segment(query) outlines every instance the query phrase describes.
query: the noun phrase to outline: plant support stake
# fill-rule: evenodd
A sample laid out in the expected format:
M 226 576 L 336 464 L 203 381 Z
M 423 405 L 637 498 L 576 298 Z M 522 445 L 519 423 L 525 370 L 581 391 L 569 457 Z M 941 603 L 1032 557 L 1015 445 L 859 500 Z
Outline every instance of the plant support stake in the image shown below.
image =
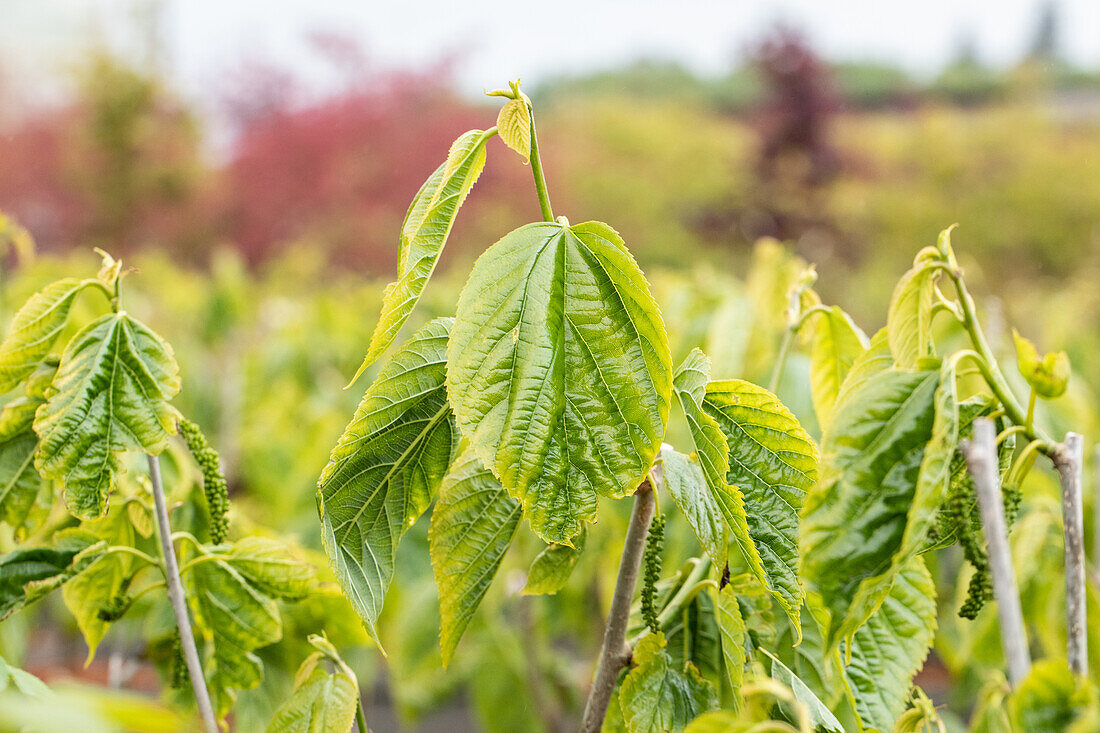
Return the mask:
M 1065 555 L 1065 580 L 1067 615 L 1067 658 L 1071 671 L 1084 677 L 1088 672 L 1084 543 L 1082 491 L 1083 438 L 1079 433 L 1066 433 L 1065 441 L 1055 454 L 1054 464 L 1060 476 L 1063 516 Z
M 994 595 L 997 605 L 1003 647 L 1010 681 L 1015 688 L 1026 677 L 1031 665 L 1025 629 L 1008 540 L 1002 495 L 999 482 L 995 423 L 986 417 L 974 421 L 973 440 L 960 443 L 977 492 L 983 531 L 986 537 Z
M 629 664 L 630 651 L 625 642 L 631 604 L 642 558 L 648 530 L 655 509 L 654 490 L 648 477 L 635 493 L 635 500 L 626 536 L 611 606 L 608 617 L 596 675 L 585 708 L 581 729 L 583 733 L 599 733 L 620 671 Z
M 218 733 L 217 723 L 207 689 L 190 622 L 176 556 L 174 551 L 165 496 L 157 456 L 148 455 L 147 460 L 154 499 L 159 541 L 164 562 L 169 596 L 180 636 L 182 653 L 187 666 L 193 690 L 206 733 Z

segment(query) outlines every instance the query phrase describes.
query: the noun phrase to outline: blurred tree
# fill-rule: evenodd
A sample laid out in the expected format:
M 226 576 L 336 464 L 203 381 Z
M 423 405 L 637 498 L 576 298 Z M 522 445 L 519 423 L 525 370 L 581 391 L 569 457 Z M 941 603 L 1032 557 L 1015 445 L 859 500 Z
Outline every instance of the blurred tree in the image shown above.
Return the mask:
M 1060 12 L 1058 3 L 1054 0 L 1044 0 L 1039 7 L 1038 18 L 1028 52 L 1028 59 L 1040 62 L 1056 62 L 1059 58 Z

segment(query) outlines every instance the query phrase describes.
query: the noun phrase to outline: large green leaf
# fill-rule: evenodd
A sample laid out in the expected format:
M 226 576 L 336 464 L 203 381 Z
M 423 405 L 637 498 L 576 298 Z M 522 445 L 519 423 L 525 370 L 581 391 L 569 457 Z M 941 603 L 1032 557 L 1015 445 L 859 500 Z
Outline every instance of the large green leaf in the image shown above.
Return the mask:
M 933 438 L 939 371 L 910 372 L 888 369 L 861 380 L 837 406 L 833 421 L 823 437 L 820 479 L 807 495 L 802 515 L 800 550 L 804 578 L 820 592 L 831 619 L 826 648 L 832 649 L 842 637 L 850 635 L 866 619 L 889 590 L 891 570 L 903 545 L 911 550 L 912 535 L 906 537 L 910 511 L 921 475 L 926 446 Z M 950 456 L 930 458 L 946 479 Z
M 905 708 L 914 675 L 922 665 L 932 643 L 936 627 L 935 586 L 921 557 L 912 557 L 897 575 L 889 594 L 878 609 L 854 635 L 851 646 L 851 660 L 845 670 L 863 726 L 889 732 Z
M 867 337 L 845 312 L 836 306 L 813 316 L 810 357 L 810 382 L 812 399 L 819 424 L 825 427 L 831 419 L 841 385 L 856 359 L 865 352 L 869 344 Z
M 727 526 L 721 510 L 709 486 L 697 456 L 685 456 L 666 444 L 661 447 L 661 463 L 665 485 L 669 493 L 680 507 L 704 549 L 717 563 L 724 562 L 729 542 Z
M 422 328 L 393 355 L 366 393 L 353 418 L 333 450 L 319 481 L 317 499 L 321 516 L 323 542 L 340 584 L 373 638 L 377 641 L 376 622 L 394 570 L 394 555 L 402 535 L 427 508 L 446 473 L 457 442 L 444 381 L 446 346 L 451 319 L 437 319 Z
M 743 494 L 751 538 L 761 558 L 767 587 L 787 613 L 795 627 L 799 628 L 799 615 L 804 593 L 798 578 L 798 552 L 799 512 L 805 495 L 817 480 L 817 447 L 789 410 L 769 391 L 743 380 L 726 380 L 708 383 L 703 406 L 706 413 L 714 419 L 726 437 L 729 453 L 727 484 L 738 487 Z
M 64 329 L 71 306 L 76 296 L 89 282 L 73 279 L 64 279 L 51 284 L 30 298 L 16 314 L 9 329 L 0 345 L 0 394 L 10 391 L 34 371 L 49 353 L 58 337 Z
M 837 733 L 844 733 L 843 726 L 832 712 L 813 692 L 807 685 L 775 656 L 764 649 L 760 650 L 771 659 L 771 677 L 791 690 L 796 700 L 806 706 L 811 723 L 815 728 Z
M 180 390 L 178 368 L 170 346 L 140 322 L 123 313 L 109 314 L 88 325 L 69 342 L 53 385 L 57 392 L 36 413 L 34 428 L 41 438 L 35 463 L 42 476 L 63 482 L 69 511 L 81 518 L 96 518 L 105 512 L 109 493 L 115 485 L 122 454 L 131 449 L 155 455 L 163 451 L 175 429 L 177 414 L 168 401 Z
M 468 448 L 456 462 L 442 482 L 439 499 L 433 511 L 429 536 L 430 555 L 440 598 L 441 616 L 440 640 L 444 667 L 448 665 L 461 637 L 488 589 L 513 538 L 521 516 L 521 506 L 505 492 L 499 481 L 486 469 L 473 451 Z
M 276 602 L 255 588 L 224 559 L 216 558 L 194 563 L 182 576 L 188 604 L 197 632 L 207 641 L 203 669 L 215 701 L 218 716 L 224 716 L 233 705 L 236 690 L 250 689 L 259 685 L 263 677 L 263 665 L 255 650 L 280 640 L 283 631 Z M 180 558 L 183 565 L 196 555 L 196 550 L 188 543 L 184 543 Z
M 717 695 L 712 685 L 702 678 L 693 664 L 688 663 L 683 672 L 675 668 L 667 650 L 664 634 L 659 632 L 644 637 L 636 646 L 633 655 L 633 667 L 620 685 L 619 700 L 629 733 L 663 733 L 667 731 L 680 731 L 694 718 L 718 706 Z
M 486 157 L 485 143 L 495 132 L 472 130 L 461 136 L 453 143 L 446 160 L 425 182 L 411 204 L 401 228 L 399 243 L 398 279 L 386 286 L 381 315 L 372 335 L 367 355 L 355 376 L 353 382 L 392 345 L 413 310 L 434 270 L 451 230 L 459 209 L 484 168 Z
M 313 566 L 298 556 L 292 547 L 280 541 L 260 536 L 249 536 L 236 541 L 225 555 L 226 561 L 231 565 L 255 587 L 270 596 L 292 601 L 304 599 L 316 585 L 316 574 Z
M 914 369 L 920 359 L 933 353 L 932 335 L 931 331 L 933 310 L 936 298 L 936 282 L 941 272 L 922 250 L 911 269 L 901 278 L 895 287 L 888 312 L 886 328 L 893 357 L 901 368 Z
M 479 258 L 462 292 L 448 351 L 447 388 L 459 427 L 483 461 L 522 504 L 533 529 L 546 541 L 569 544 L 587 522 L 595 521 L 598 495 L 616 498 L 632 493 L 646 476 L 662 440 L 669 409 L 671 374 L 669 348 L 663 322 L 646 280 L 618 234 L 603 223 L 593 222 L 571 226 L 554 223 L 529 224 L 506 235 Z

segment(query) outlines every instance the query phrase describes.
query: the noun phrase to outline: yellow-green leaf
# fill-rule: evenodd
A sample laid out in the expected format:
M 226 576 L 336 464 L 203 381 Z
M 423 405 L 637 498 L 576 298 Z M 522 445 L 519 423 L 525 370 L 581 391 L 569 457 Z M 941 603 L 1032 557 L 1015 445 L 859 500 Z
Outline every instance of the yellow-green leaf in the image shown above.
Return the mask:
M 566 584 L 584 549 L 587 532 L 582 532 L 574 541 L 575 547 L 558 544 L 550 544 L 536 556 L 528 572 L 526 583 L 521 592 L 525 595 L 538 595 L 555 594 Z
M 531 114 L 528 102 L 522 98 L 509 100 L 501 109 L 498 115 L 497 123 L 498 133 L 505 144 L 522 156 L 525 162 L 529 161 L 531 149 Z
M 892 354 L 899 367 L 906 369 L 914 369 L 921 358 L 932 354 L 932 311 L 935 300 L 935 286 L 941 270 L 918 257 L 918 261 L 899 281 L 894 290 L 887 317 L 887 331 Z
M 168 401 L 180 390 L 179 371 L 170 346 L 143 324 L 124 313 L 103 316 L 86 327 L 68 344 L 53 384 L 57 392 L 37 411 L 33 429 L 41 437 L 35 463 L 42 476 L 64 483 L 68 509 L 79 518 L 96 518 L 105 512 L 109 493 L 114 488 L 122 454 L 132 449 L 155 455 L 162 453 L 175 429 L 177 414 Z
M 830 420 L 841 386 L 853 363 L 867 348 L 869 344 L 867 337 L 845 312 L 836 306 L 813 316 L 810 355 L 810 382 L 812 399 L 819 424 L 825 426 Z
M 683 671 L 675 668 L 666 647 L 666 642 L 663 632 L 646 635 L 635 647 L 632 659 L 633 667 L 624 679 L 619 690 L 619 699 L 627 729 L 631 733 L 663 733 L 667 731 L 681 731 L 690 721 L 718 705 L 717 695 L 712 685 L 702 678 L 695 666 L 688 661 Z
M 313 566 L 300 557 L 294 548 L 282 542 L 261 536 L 249 536 L 236 541 L 226 555 L 226 561 L 231 565 L 255 587 L 270 596 L 292 601 L 304 599 L 316 585 L 316 574 Z
M 75 279 L 64 279 L 51 284 L 28 300 L 16 314 L 0 346 L 0 394 L 10 391 L 34 371 L 50 352 L 56 340 L 64 329 L 71 306 L 76 296 L 88 282 Z
M 439 499 L 433 511 L 429 536 L 429 549 L 440 600 L 441 620 L 440 640 L 444 667 L 449 664 L 459 641 L 489 587 L 512 540 L 521 516 L 521 506 L 505 492 L 499 481 L 485 468 L 472 450 L 468 449 L 455 463 L 442 482 Z
M 570 544 L 586 523 L 595 521 L 598 495 L 617 498 L 631 494 L 647 475 L 665 432 L 671 389 L 669 345 L 661 317 L 643 274 L 617 234 L 605 224 L 594 222 L 569 226 L 554 222 L 522 226 L 493 245 L 479 258 L 461 294 L 448 351 L 447 378 L 449 396 L 460 430 L 511 495 L 520 501 L 533 529 L 548 543 Z
M 726 677 L 733 692 L 737 694 L 743 681 L 746 658 L 745 646 L 747 630 L 742 616 L 735 589 L 732 585 L 727 584 L 720 589 L 717 595 L 716 610 Z
M 1018 369 L 1035 393 L 1046 400 L 1060 397 L 1066 390 L 1070 376 L 1070 363 L 1067 354 L 1063 351 L 1047 353 L 1040 357 L 1034 344 L 1014 330 L 1013 335 L 1016 349 Z
M 460 208 L 484 167 L 486 158 L 485 143 L 491 136 L 490 131 L 470 130 L 453 143 L 446 160 L 425 182 L 410 206 L 400 232 L 399 247 L 398 279 L 386 286 L 381 315 L 372 335 L 367 355 L 353 378 L 352 383 L 394 343 L 401 329 L 411 314 L 436 266 Z
M 697 454 L 685 456 L 666 444 L 661 447 L 661 464 L 665 487 L 681 509 L 705 551 L 719 564 L 724 564 L 729 543 L 728 530 L 722 511 L 708 484 Z

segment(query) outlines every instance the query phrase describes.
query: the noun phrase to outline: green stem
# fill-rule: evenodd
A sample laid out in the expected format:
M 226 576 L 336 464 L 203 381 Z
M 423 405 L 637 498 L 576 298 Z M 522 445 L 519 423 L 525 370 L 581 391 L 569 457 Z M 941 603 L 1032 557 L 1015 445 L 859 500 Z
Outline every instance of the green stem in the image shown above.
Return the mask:
M 546 180 L 539 151 L 537 136 L 533 112 L 531 118 L 531 130 L 530 163 L 542 216 L 545 221 L 551 222 L 555 220 L 549 199 Z
M 785 364 L 796 330 L 794 326 L 789 326 L 784 333 L 769 382 L 768 388 L 771 393 L 776 394 Z
M 1029 432 L 1033 429 L 1034 414 L 1036 403 L 1037 395 L 1033 387 L 1030 392 L 1026 418 L 1026 428 Z
M 362 704 L 362 699 L 360 694 L 356 711 L 356 722 L 359 733 L 370 733 L 366 723 L 365 714 Z
M 131 554 L 149 565 L 160 567 L 163 572 L 164 566 L 163 562 L 135 548 L 122 545 L 108 547 L 104 554 L 116 553 Z
M 954 282 L 959 298 L 963 319 L 962 324 L 968 335 L 976 352 L 981 358 L 978 362 L 990 388 L 1001 403 L 1007 416 L 1014 424 L 1026 426 L 1026 436 L 1031 439 L 1040 441 L 1039 450 L 1049 457 L 1053 457 L 1058 448 L 1048 437 L 1037 432 L 1031 427 L 1027 415 L 1009 386 L 999 366 L 977 318 L 975 302 L 966 287 L 958 270 L 944 266 L 944 270 Z

